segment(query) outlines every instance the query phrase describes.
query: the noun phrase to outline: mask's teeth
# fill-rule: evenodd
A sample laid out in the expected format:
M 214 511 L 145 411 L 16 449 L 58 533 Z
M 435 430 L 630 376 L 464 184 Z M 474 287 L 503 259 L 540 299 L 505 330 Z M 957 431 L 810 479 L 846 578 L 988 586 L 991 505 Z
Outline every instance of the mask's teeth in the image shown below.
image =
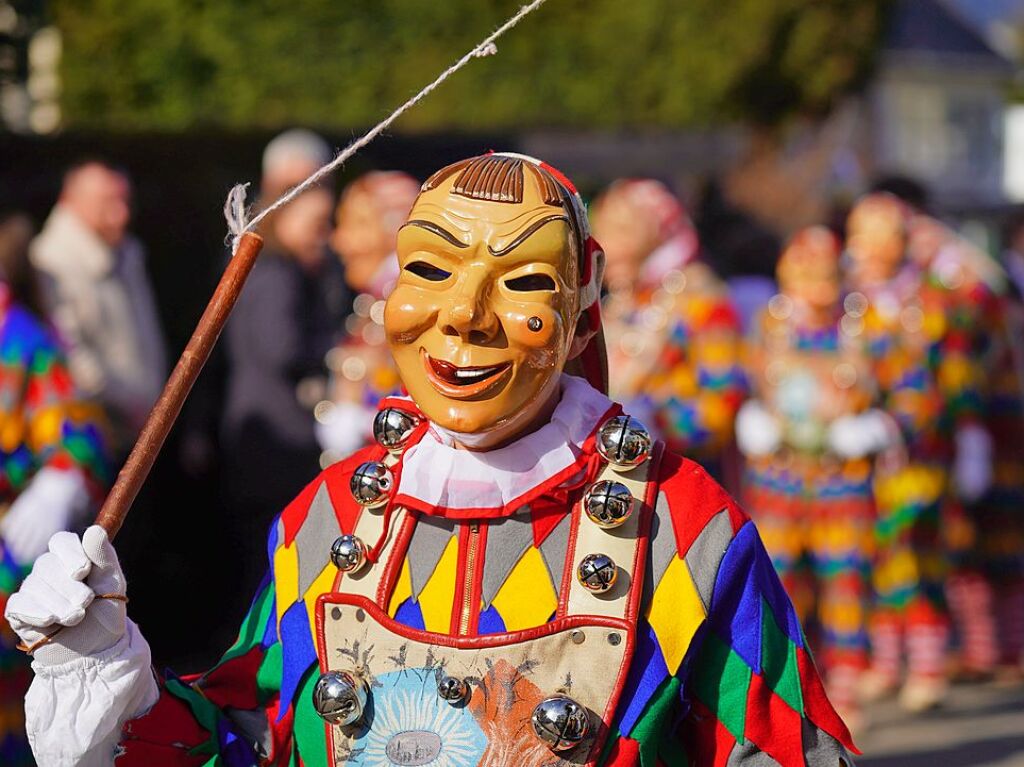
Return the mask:
M 494 372 L 497 368 L 486 368 L 488 369 L 465 370 L 456 370 L 455 373 L 456 377 L 462 379 L 466 379 L 484 377 Z

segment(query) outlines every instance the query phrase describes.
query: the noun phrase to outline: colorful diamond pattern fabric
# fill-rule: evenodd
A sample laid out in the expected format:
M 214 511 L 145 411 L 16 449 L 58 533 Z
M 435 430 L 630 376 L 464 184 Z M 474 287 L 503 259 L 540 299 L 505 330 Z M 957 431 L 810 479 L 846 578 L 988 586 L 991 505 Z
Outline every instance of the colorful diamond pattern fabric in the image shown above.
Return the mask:
M 758 765 L 776 763 L 784 767 L 835 767 L 835 755 L 852 746 L 848 733 L 826 699 L 794 613 L 755 530 L 730 497 L 694 463 L 669 455 L 661 465 L 645 603 L 638 623 L 634 656 L 599 764 L 625 767 Z M 333 574 L 326 567 L 329 541 L 302 532 L 307 524 L 315 530 L 350 530 L 357 513 L 342 491 L 353 468 L 371 453 L 360 453 L 330 468 L 287 509 L 270 534 L 271 573 L 242 628 L 238 641 L 213 670 L 193 679 L 166 678 L 164 694 L 154 712 L 127 725 L 119 767 L 152 767 L 144 761 L 158 750 L 171 765 L 328 765 L 323 723 L 312 709 L 311 691 L 318 674 L 312 628 L 314 593 L 325 589 Z M 553 619 L 561 586 L 568 516 L 552 520 L 550 508 L 524 510 L 522 519 L 481 532 L 479 603 L 471 625 L 477 634 L 496 633 L 542 625 Z M 423 517 L 418 522 L 386 607 L 395 620 L 411 628 L 449 633 L 465 575 L 465 526 Z M 805 742 L 822 755 L 820 762 L 805 756 Z M 157 727 L 150 719 L 167 713 L 167 727 Z

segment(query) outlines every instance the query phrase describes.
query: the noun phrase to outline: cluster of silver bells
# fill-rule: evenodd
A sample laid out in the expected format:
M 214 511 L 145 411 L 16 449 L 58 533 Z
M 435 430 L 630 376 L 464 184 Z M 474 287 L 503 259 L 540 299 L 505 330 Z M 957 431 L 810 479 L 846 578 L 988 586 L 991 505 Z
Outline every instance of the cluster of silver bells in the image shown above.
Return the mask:
M 597 431 L 596 448 L 603 459 L 621 468 L 632 468 L 646 461 L 650 455 L 652 444 L 650 433 L 640 421 L 629 416 L 616 416 L 605 421 Z M 623 483 L 612 480 L 600 480 L 592 485 L 583 496 L 582 503 L 585 513 L 596 524 L 605 529 L 617 528 L 631 517 L 636 504 L 632 493 Z M 378 508 L 388 503 L 395 486 L 394 475 L 383 462 L 369 461 L 358 465 L 350 480 L 350 490 L 357 503 L 366 508 Z M 375 438 L 380 445 L 391 451 L 401 450 L 420 423 L 417 418 L 397 408 L 385 408 L 376 415 L 373 428 Z M 617 566 L 611 558 L 601 552 L 585 556 L 577 568 L 577 578 L 583 587 L 594 593 L 602 593 L 612 588 L 616 582 Z M 366 561 L 366 546 L 356 535 L 344 534 L 336 539 L 331 548 L 331 560 L 342 573 L 353 573 L 361 569 Z
M 629 469 L 640 465 L 650 457 L 653 442 L 647 429 L 638 419 L 623 415 L 608 419 L 598 428 L 596 446 L 599 454 L 611 464 L 622 469 Z M 583 510 L 594 523 L 603 529 L 611 529 L 621 526 L 632 516 L 636 505 L 634 497 L 627 486 L 615 480 L 599 480 L 588 489 L 582 498 Z M 593 593 L 603 593 L 613 588 L 617 579 L 618 567 L 611 557 L 602 553 L 593 553 L 584 557 L 579 563 L 576 575 L 579 582 L 584 588 Z
M 562 752 L 572 749 L 584 740 L 590 732 L 590 714 L 584 706 L 564 695 L 556 695 L 544 699 L 536 705 L 531 715 L 531 724 L 537 737 L 554 751 Z M 313 704 L 316 711 L 327 723 L 344 727 L 357 724 L 362 718 L 368 701 L 369 687 L 358 674 L 345 671 L 330 671 L 321 675 L 313 689 Z M 452 705 L 464 705 L 471 695 L 470 685 L 464 680 L 453 676 L 443 676 L 438 683 L 438 697 Z
M 532 711 L 531 724 L 537 737 L 555 751 L 574 749 L 590 732 L 590 715 L 586 708 L 567 696 L 555 695 L 542 700 Z M 369 693 L 368 687 L 358 674 L 333 670 L 322 675 L 313 689 L 313 707 L 323 719 L 333 725 L 348 726 L 357 723 L 363 716 Z M 648 460 L 652 446 L 650 434 L 641 422 L 628 416 L 616 416 L 603 423 L 598 429 L 596 447 L 602 458 L 619 468 L 632 468 Z M 599 480 L 586 491 L 582 501 L 584 511 L 594 523 L 605 529 L 615 528 L 625 523 L 635 510 L 635 499 L 625 484 L 612 480 Z M 357 467 L 350 481 L 350 490 L 356 502 L 366 508 L 376 508 L 387 504 L 394 489 L 394 476 L 384 463 L 370 460 Z M 389 451 L 401 451 L 420 422 L 414 416 L 395 408 L 385 408 L 374 417 L 373 434 L 378 443 Z M 599 552 L 584 556 L 578 567 L 576 576 L 583 587 L 594 593 L 606 592 L 615 585 L 618 569 L 611 557 Z M 357 572 L 366 563 L 366 546 L 356 535 L 343 534 L 331 546 L 331 561 L 341 572 Z M 438 696 L 453 705 L 462 705 L 470 698 L 471 690 L 466 680 L 444 675 L 438 682 Z

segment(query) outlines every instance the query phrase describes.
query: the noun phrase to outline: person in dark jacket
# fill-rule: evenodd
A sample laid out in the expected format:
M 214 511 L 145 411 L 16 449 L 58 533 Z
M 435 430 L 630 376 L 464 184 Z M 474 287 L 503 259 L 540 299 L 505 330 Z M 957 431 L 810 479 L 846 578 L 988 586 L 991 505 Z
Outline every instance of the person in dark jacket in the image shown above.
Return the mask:
M 268 218 L 263 228 L 266 244 L 246 284 L 226 328 L 225 343 L 228 372 L 221 435 L 225 466 L 228 524 L 238 545 L 244 547 L 260 539 L 259 531 L 265 530 L 273 517 L 288 500 L 294 489 L 313 479 L 319 470 L 319 449 L 314 432 L 313 404 L 322 397 L 325 375 L 322 362 L 334 339 L 340 320 L 329 310 L 321 277 L 329 277 L 326 246 L 330 234 L 333 197 L 325 188 L 314 188 Z M 259 573 L 241 572 L 243 593 L 256 586 Z M 259 563 L 258 551 L 236 559 L 241 563 Z

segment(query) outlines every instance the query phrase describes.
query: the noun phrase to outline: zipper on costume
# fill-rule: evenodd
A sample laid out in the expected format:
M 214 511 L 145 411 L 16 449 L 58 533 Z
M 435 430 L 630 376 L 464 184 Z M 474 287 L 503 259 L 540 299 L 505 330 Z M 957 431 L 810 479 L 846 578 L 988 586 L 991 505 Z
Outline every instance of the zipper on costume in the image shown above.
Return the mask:
M 476 574 L 480 533 L 479 524 L 474 523 L 469 525 L 466 558 L 466 564 L 464 577 L 461 610 L 458 631 L 459 636 L 464 636 L 468 634 L 471 620 L 471 612 L 473 608 L 472 597 L 476 580 Z

